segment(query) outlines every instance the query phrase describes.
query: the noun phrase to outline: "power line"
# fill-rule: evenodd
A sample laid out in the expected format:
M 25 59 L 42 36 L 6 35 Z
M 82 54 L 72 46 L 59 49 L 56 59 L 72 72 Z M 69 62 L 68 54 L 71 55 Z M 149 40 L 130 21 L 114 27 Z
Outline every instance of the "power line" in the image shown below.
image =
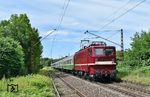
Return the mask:
M 107 39 L 108 39 L 116 35 L 116 33 L 117 35 L 120 30 L 116 30 L 115 33 L 114 33 L 107 37 Z
M 108 23 L 101 27 L 97 32 L 104 28 L 118 19 L 125 15 L 129 12 L 131 11 L 141 4 L 147 0 L 144 0 L 140 2 L 126 11 L 122 14 L 112 20 Z
M 64 12 L 65 7 L 67 0 L 64 0 L 64 2 L 61 8 L 62 8 L 62 9 L 59 16 L 58 17 L 58 22 L 56 28 L 58 28 L 58 26 L 60 23 L 60 21 Z
M 41 39 L 39 40 L 41 41 L 39 41 L 33 45 L 33 47 L 39 43 L 43 40 L 45 39 L 50 35 L 56 31 L 58 31 L 60 27 L 66 12 L 67 8 L 69 4 L 70 0 L 68 0 L 68 2 L 65 8 L 65 4 L 66 0 L 65 0 L 62 8 L 64 10 L 62 14 L 62 16 L 59 22 L 57 27 L 55 28 L 57 29 L 52 29 L 54 30 Z M 54 37 L 55 37 L 55 36 L 54 35 Z
M 105 19 L 109 19 L 107 18 L 111 17 L 122 9 L 128 5 L 131 1 L 131 0 L 128 1 L 128 2 L 117 10 L 110 15 L 112 16 L 109 16 Z M 118 31 L 114 33 L 107 37 L 106 39 L 108 39 L 112 37 L 117 34 L 119 33 L 117 32 L 121 30 L 115 30 Z M 139 5 L 134 6 L 137 7 Z M 127 12 L 129 10 L 128 8 Z M 110 23 L 112 21 L 111 19 Z M 100 31 L 103 32 L 105 31 Z M 131 8 L 130 10 L 132 10 Z M 101 29 L 103 29 L 102 27 Z M 143 2 L 142 1 L 142 3 L 143 3 Z M 140 2 L 140 4 L 141 4 L 141 3 Z M 134 8 L 133 7 L 133 9 L 134 9 Z M 126 13 L 125 12 L 125 14 L 126 14 Z M 98 32 L 98 31 L 97 30 L 97 32 Z
M 127 2 L 122 6 L 118 8 L 118 9 L 113 12 L 108 16 L 103 19 L 103 21 L 107 20 L 117 13 L 128 5 L 132 0 L 128 0 L 128 2 Z M 89 31 L 92 32 L 99 32 L 97 31 Z M 100 31 L 103 32 L 110 32 L 108 31 Z M 99 26 L 100 26 L 100 25 L 99 24 Z
M 117 45 L 120 46 L 121 46 L 121 45 L 117 43 L 107 39 L 95 34 L 90 32 L 87 30 L 85 33 L 85 34 L 88 33 L 92 35 L 98 37 L 96 38 L 100 38 L 107 41 Z
M 34 47 L 38 44 L 43 40 L 53 33 L 54 31 L 55 33 L 56 29 L 54 29 L 44 37 L 34 44 L 32 47 Z
M 113 15 L 117 13 L 128 5 L 132 0 L 128 0 L 128 2 L 124 4 L 124 5 L 120 7 L 115 11 L 109 15 L 109 16 L 104 19 L 105 20 L 106 20 L 113 16 Z
M 105 20 L 109 19 L 111 17 L 116 14 L 124 8 L 129 5 L 132 0 L 128 0 L 123 6 L 119 7 L 116 11 L 113 12 L 110 16 L 108 16 Z M 114 31 L 114 30 L 111 30 L 109 31 L 110 32 L 110 31 Z M 115 33 L 112 36 L 109 36 L 109 37 L 112 37 Z M 118 32 L 118 30 L 116 30 Z M 120 31 L 120 30 L 119 30 Z
M 60 28 L 65 15 L 65 14 L 70 2 L 70 0 L 68 0 L 67 5 L 66 3 L 66 7 L 62 8 L 64 9 L 64 13 L 63 11 L 62 16 L 60 19 L 60 21 L 56 29 L 59 30 L 59 28 Z M 65 3 L 64 4 L 65 6 Z
M 45 39 L 54 32 L 57 30 L 55 29 L 54 29 L 50 32 L 44 37 L 39 41 L 41 41 Z
M 65 0 L 63 6 L 63 10 L 65 11 L 62 11 L 62 17 L 61 15 L 60 20 L 57 27 L 56 26 L 57 31 L 60 29 L 62 22 L 66 13 L 66 11 L 69 5 L 70 1 L 71 0 L 68 0 L 67 5 L 66 3 L 66 8 L 65 6 L 66 0 Z M 51 50 L 51 57 L 52 59 L 52 54 L 54 43 L 55 38 L 56 40 L 56 36 L 55 34 L 52 41 Z

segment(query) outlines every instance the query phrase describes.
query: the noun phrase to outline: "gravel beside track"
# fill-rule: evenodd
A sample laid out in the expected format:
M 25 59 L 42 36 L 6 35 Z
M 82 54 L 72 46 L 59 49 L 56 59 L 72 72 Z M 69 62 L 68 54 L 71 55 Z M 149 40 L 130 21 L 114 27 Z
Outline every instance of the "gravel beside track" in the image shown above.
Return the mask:
M 66 73 L 62 74 L 61 73 L 61 77 L 66 81 L 72 85 L 74 87 L 79 90 L 87 97 L 150 97 L 150 91 L 148 86 L 144 86 L 131 83 L 126 82 L 116 83 L 114 83 L 116 82 L 107 84 L 96 82 L 90 82 L 86 80 L 84 80 L 80 78 L 73 76 L 69 74 L 64 74 Z
M 84 96 L 83 96 L 79 94 L 78 95 L 77 89 L 76 91 L 74 87 L 67 86 L 69 85 L 61 78 L 57 77 L 56 76 L 54 80 L 57 85 L 59 93 L 60 93 L 60 97 L 86 97 Z
M 120 83 L 113 83 L 113 85 L 118 86 L 120 88 L 124 88 L 128 90 L 131 90 L 134 94 L 134 92 L 141 95 L 142 96 L 143 94 L 143 97 L 150 97 L 150 88 L 149 90 L 148 86 L 143 86 L 139 84 L 138 85 L 133 83 L 127 82 L 122 82 Z
M 145 92 L 147 93 L 143 92 L 142 93 L 139 89 L 138 91 L 138 87 L 137 89 L 133 89 L 133 88 L 131 85 L 130 87 L 128 86 L 129 87 L 122 85 L 118 84 L 120 83 L 116 84 L 117 83 L 113 84 L 115 83 L 109 84 L 106 85 L 106 84 L 97 83 L 98 85 L 103 86 L 108 88 L 119 92 L 128 96 L 135 97 L 150 97 L 149 93 Z
M 130 87 L 134 89 L 138 89 L 138 91 L 144 92 L 150 94 L 150 85 L 144 85 L 136 83 L 124 81 L 125 82 L 123 82 L 119 85 L 124 85 L 125 86 L 126 84 L 126 87 Z

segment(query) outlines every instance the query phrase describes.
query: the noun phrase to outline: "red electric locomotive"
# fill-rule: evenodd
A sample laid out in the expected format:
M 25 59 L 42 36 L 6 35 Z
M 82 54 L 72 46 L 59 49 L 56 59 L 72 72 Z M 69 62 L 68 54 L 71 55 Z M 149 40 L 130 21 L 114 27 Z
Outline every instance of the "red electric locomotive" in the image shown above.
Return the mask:
M 102 42 L 92 42 L 89 46 L 85 47 L 77 52 L 75 53 L 74 58 L 75 69 L 76 73 L 86 78 L 87 77 L 93 78 L 97 80 L 98 79 L 104 80 L 107 79 L 108 81 L 108 79 L 112 80 L 110 79 L 115 79 L 116 75 L 116 51 L 114 46 L 107 46 L 106 43 Z

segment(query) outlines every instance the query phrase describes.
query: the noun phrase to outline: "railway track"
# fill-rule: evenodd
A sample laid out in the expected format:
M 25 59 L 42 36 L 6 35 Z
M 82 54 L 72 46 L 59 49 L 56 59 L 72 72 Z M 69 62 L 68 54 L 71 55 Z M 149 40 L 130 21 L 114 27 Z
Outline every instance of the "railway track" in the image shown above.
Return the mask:
M 54 80 L 58 83 L 59 83 L 59 87 L 60 85 L 62 89 L 63 87 L 63 91 L 59 89 L 56 89 L 54 88 L 56 92 L 57 97 L 87 97 L 83 94 L 77 89 L 69 83 L 62 78 L 63 77 L 57 76 L 56 76 Z M 55 86 L 56 88 L 56 85 Z
M 148 92 L 144 90 L 141 91 L 141 89 L 139 89 L 125 85 L 118 84 L 114 83 L 116 84 L 112 83 L 114 84 L 109 84 L 95 83 L 99 85 L 107 88 L 110 89 L 117 91 L 128 96 L 135 97 L 150 97 L 150 96 L 149 92 Z
M 79 81 L 83 81 L 91 83 L 94 85 L 95 84 L 96 86 L 97 84 L 99 88 L 96 88 L 100 90 L 99 91 L 95 89 L 95 91 L 98 91 L 97 93 L 98 97 L 102 97 L 103 96 L 99 96 L 100 91 L 102 91 L 102 89 L 107 91 L 110 92 L 111 92 L 109 96 L 105 96 L 108 97 L 117 97 L 112 95 L 113 93 L 118 95 L 119 93 L 122 94 L 118 97 L 124 96 L 129 97 L 150 97 L 150 91 L 149 89 L 145 89 L 144 87 L 131 83 L 124 82 L 118 83 L 114 83 L 108 84 L 107 82 L 107 84 L 96 82 L 89 82 L 91 81 L 81 79 L 82 78 L 75 77 L 69 74 L 71 78 L 72 76 L 73 78 L 72 80 L 80 79 L 81 80 Z M 80 87 L 76 85 L 77 88 L 81 90 L 86 90 L 86 88 L 88 92 L 88 90 L 88 88 L 83 85 L 82 88 L 80 85 Z M 93 90 L 94 90 L 94 89 L 90 91 L 89 92 L 91 92 L 95 93 Z M 93 87 L 93 86 L 89 84 L 89 87 Z M 85 97 L 89 97 L 91 96 L 87 96 Z M 73 84 L 75 83 L 70 83 Z M 86 92 L 85 94 L 87 94 Z
M 52 80 L 52 84 L 55 91 L 56 97 L 61 97 L 59 91 L 58 93 L 58 89 L 57 89 L 53 78 Z
M 94 84 L 92 83 L 77 77 L 71 75 L 65 74 L 61 76 L 66 80 L 64 81 L 66 81 L 72 85 L 74 87 L 80 91 L 82 91 L 83 95 L 86 95 L 83 97 L 123 97 L 126 95 L 123 95 L 120 93 L 115 92 L 107 89 L 103 87 L 96 84 Z
M 131 84 L 127 82 L 124 83 L 124 82 L 120 83 L 115 83 L 113 84 L 117 85 L 121 87 L 125 87 L 125 88 L 137 91 L 144 93 L 150 96 L 150 90 L 146 89 L 143 87 L 139 85 L 140 86 L 134 85 L 136 84 Z

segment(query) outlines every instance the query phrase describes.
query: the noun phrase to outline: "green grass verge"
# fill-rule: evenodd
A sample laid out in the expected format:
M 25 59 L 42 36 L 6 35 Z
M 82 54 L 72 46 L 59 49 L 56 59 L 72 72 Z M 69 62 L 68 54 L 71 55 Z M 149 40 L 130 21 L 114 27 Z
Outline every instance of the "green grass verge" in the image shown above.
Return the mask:
M 55 95 L 52 85 L 52 79 L 43 75 L 39 75 L 37 74 L 35 75 L 29 75 L 20 77 L 12 78 L 11 77 L 11 81 L 7 79 L 3 78 L 4 79 L 0 80 L 0 97 L 55 97 Z M 18 84 L 19 89 L 18 87 L 18 90 L 20 91 L 16 92 L 7 92 L 7 84 Z
M 150 84 L 150 66 L 138 67 L 132 67 L 132 68 L 128 66 L 126 66 L 119 64 L 117 67 L 118 73 L 118 77 L 122 79 L 123 80 L 129 81 L 137 83 L 146 84 Z

